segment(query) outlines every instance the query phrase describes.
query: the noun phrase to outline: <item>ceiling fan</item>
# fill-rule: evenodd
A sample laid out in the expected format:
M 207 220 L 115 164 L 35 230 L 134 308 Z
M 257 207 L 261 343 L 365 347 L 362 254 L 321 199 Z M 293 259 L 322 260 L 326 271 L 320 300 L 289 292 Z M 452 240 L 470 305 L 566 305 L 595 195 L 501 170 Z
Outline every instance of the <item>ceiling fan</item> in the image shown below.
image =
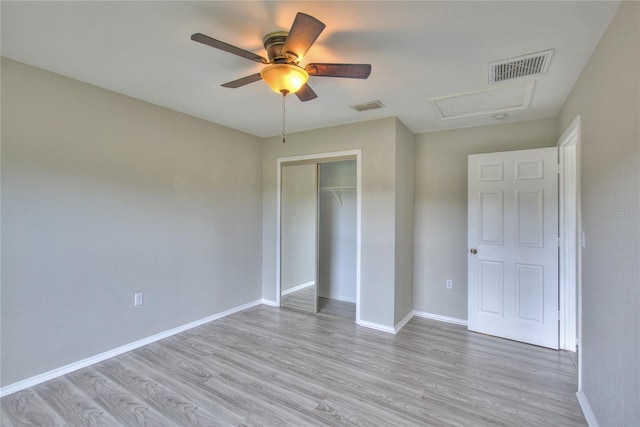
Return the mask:
M 253 61 L 267 65 L 259 72 L 221 85 L 225 87 L 236 88 L 261 80 L 265 81 L 274 91 L 283 95 L 294 93 L 302 101 L 308 101 L 317 97 L 316 93 L 311 89 L 307 83 L 309 76 L 366 79 L 371 73 L 371 64 L 357 64 L 311 63 L 301 68 L 299 63 L 303 57 L 324 29 L 325 24 L 313 17 L 304 13 L 298 12 L 289 31 L 275 31 L 264 36 L 263 43 L 267 53 L 267 58 L 224 42 L 215 39 L 200 33 L 192 34 L 191 39 L 195 41 Z

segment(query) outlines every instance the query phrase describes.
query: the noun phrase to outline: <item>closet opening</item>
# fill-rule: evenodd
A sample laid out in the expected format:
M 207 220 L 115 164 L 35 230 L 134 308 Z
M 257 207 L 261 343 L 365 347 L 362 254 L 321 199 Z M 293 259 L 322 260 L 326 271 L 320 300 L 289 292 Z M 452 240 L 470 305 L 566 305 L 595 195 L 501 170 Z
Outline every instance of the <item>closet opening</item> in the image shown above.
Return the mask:
M 346 152 L 328 153 L 320 155 L 301 156 L 278 159 L 278 216 L 277 262 L 278 306 L 354 321 L 359 321 L 360 269 L 360 208 L 361 204 L 360 181 L 360 149 Z

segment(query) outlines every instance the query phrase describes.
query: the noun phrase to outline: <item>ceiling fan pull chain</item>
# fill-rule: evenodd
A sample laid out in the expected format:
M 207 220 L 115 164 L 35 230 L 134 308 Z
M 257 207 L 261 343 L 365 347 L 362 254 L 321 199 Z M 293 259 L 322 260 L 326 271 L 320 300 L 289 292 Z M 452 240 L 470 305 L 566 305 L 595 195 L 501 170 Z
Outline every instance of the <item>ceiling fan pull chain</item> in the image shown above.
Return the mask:
M 281 135 L 282 139 L 282 143 L 286 143 L 285 134 L 285 102 L 286 96 L 288 92 L 284 90 L 282 92 L 282 130 Z

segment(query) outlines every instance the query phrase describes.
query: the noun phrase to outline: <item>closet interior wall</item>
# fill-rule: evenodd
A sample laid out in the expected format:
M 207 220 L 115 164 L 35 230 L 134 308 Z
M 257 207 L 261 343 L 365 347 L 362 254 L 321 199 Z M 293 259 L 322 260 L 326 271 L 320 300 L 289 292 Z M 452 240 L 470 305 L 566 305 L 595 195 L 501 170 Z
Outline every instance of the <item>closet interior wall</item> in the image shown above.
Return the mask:
M 357 223 L 357 196 L 356 187 L 357 183 L 356 160 L 345 160 L 319 164 L 320 189 L 319 194 L 319 240 L 318 295 L 325 298 L 352 303 L 356 303 L 356 267 Z

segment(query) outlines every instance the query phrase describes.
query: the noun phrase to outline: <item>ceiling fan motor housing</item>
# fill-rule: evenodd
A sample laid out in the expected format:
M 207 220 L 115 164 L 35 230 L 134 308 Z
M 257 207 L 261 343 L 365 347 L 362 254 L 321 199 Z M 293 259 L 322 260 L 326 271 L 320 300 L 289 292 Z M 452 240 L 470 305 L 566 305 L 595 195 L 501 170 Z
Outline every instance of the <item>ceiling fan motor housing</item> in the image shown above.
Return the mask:
M 263 43 L 270 63 L 286 63 L 291 62 L 298 63 L 295 60 L 295 55 L 289 54 L 294 56 L 294 60 L 292 62 L 283 51 L 283 47 L 289 33 L 285 31 L 277 31 L 275 32 L 271 32 L 264 36 Z

